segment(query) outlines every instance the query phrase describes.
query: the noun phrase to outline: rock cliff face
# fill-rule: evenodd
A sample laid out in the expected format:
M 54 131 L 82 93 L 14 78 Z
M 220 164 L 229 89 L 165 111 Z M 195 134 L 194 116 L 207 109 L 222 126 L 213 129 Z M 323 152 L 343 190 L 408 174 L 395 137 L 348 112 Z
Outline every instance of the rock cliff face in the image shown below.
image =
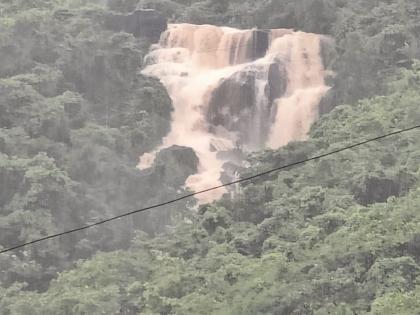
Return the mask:
M 157 169 L 160 174 L 160 180 L 163 180 L 170 185 L 174 187 L 178 187 L 183 185 L 188 177 L 194 174 L 198 171 L 199 160 L 193 149 L 185 147 L 175 145 L 168 148 L 161 150 L 157 156 L 155 163 Z
M 152 184 L 160 185 L 163 181 L 167 186 L 174 187 L 178 187 L 183 186 L 188 177 L 198 172 L 199 159 L 192 148 L 175 145 L 164 149 L 163 149 L 156 154 L 150 162 L 149 167 L 141 171 L 142 176 L 147 180 L 143 183 L 147 186 L 147 181 Z
M 143 37 L 147 38 L 153 42 L 158 41 L 162 32 L 164 32 L 167 28 L 167 21 L 165 17 L 157 11 L 153 10 L 137 10 L 132 13 L 127 15 L 121 14 L 114 14 L 108 15 L 105 19 L 105 27 L 112 30 L 117 31 L 124 31 L 132 34 L 136 37 Z
M 319 105 L 319 115 L 321 116 L 331 111 L 334 107 L 337 102 L 336 96 L 335 81 L 335 73 L 331 71 L 326 71 L 325 76 L 325 81 L 327 85 L 331 87 L 328 91 L 322 98 Z M 323 64 L 326 69 L 332 69 L 337 55 L 336 46 L 335 41 L 331 38 L 323 35 L 320 39 L 320 52 Z

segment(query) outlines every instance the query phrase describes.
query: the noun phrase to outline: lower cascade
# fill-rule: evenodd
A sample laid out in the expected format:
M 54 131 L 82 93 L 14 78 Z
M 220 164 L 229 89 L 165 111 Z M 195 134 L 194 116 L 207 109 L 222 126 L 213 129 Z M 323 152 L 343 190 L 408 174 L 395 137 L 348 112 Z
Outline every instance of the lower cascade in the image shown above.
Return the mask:
M 188 177 L 185 185 L 195 192 L 221 185 L 221 176 L 225 162 L 238 162 L 230 152 L 237 150 L 248 152 L 267 148 L 276 149 L 292 141 L 304 140 L 312 124 L 319 117 L 319 104 L 329 89 L 325 82 L 326 73 L 321 55 L 322 43 L 326 36 L 284 29 L 262 30 L 257 29 L 245 30 L 207 25 L 171 24 L 161 36 L 159 43 L 153 46 L 151 52 L 146 56 L 143 74 L 158 78 L 166 88 L 173 102 L 174 108 L 170 132 L 163 140 L 163 144 L 153 152 L 144 154 L 140 159 L 139 168 L 144 169 L 151 167 L 159 151 L 174 145 L 190 147 L 194 150 L 199 160 L 198 172 Z M 226 191 L 221 188 L 199 196 L 199 203 L 207 203 L 219 199 Z

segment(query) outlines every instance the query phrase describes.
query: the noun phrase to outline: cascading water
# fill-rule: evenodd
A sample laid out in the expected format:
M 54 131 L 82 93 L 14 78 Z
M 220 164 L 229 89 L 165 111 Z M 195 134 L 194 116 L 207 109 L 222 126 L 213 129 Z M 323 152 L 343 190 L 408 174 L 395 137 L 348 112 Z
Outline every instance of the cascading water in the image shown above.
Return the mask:
M 329 89 L 325 84 L 324 78 L 325 74 L 324 68 L 320 54 L 320 40 L 319 35 L 298 32 L 293 34 L 289 34 L 278 38 L 273 42 L 268 54 L 276 54 L 280 52 L 286 55 L 286 59 L 288 78 L 288 83 L 286 93 L 281 97 L 275 100 L 277 111 L 275 122 L 269 136 L 268 146 L 272 148 L 277 148 L 284 145 L 293 140 L 300 140 L 304 138 L 309 131 L 312 124 L 318 117 L 318 106 L 321 99 Z
M 163 33 L 159 42 L 146 57 L 144 74 L 159 78 L 167 90 L 173 102 L 174 108 L 170 133 L 163 140 L 163 145 L 154 152 L 143 155 L 140 159 L 139 169 L 149 168 L 153 163 L 155 154 L 161 149 L 175 145 L 179 145 L 193 148 L 199 158 L 199 172 L 187 179 L 186 186 L 195 191 L 206 189 L 221 184 L 220 177 L 224 163 L 230 160 L 219 152 L 232 150 L 239 147 L 243 150 L 252 151 L 269 147 L 275 149 L 293 140 L 302 140 L 306 135 L 312 123 L 317 119 L 319 102 L 328 89 L 324 82 L 325 71 L 320 53 L 321 35 L 290 31 L 285 29 L 269 30 L 243 30 L 207 25 L 173 24 Z M 225 191 L 219 189 L 202 196 L 199 203 L 210 202 L 220 198 Z

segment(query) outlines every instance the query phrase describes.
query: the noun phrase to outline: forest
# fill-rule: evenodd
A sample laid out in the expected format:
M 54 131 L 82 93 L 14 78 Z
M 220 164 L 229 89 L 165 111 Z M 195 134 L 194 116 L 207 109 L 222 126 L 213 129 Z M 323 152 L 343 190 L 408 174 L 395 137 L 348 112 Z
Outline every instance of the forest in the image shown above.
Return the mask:
M 192 170 L 178 167 L 169 152 L 160 156 L 151 172 L 136 171 L 139 156 L 156 148 L 169 131 L 173 103 L 161 82 L 142 73 L 144 59 L 155 39 L 112 28 L 107 23 L 110 16 L 129 14 L 138 8 L 157 10 L 172 23 L 189 23 L 260 29 L 287 28 L 326 35 L 334 40 L 335 51 L 325 52 L 324 60 L 335 74 L 328 78 L 331 91 L 328 104 L 319 120 L 312 127 L 307 140 L 292 142 L 277 150 L 268 149 L 247 154 L 250 167 L 239 170 L 243 177 L 325 153 L 371 138 L 420 124 L 420 2 L 412 0 L 45 0 L 1 0 L 0 5 L 0 250 L 185 195 L 190 191 L 182 185 Z M 343 315 L 362 314 L 385 315 L 420 315 L 420 135 L 417 129 L 239 184 L 236 191 L 211 204 L 199 205 L 192 198 L 92 228 L 0 254 L 0 315 L 46 314 L 81 315 L 117 314 L 238 315 L 278 314 L 283 315 Z M 186 151 L 183 160 L 192 159 Z

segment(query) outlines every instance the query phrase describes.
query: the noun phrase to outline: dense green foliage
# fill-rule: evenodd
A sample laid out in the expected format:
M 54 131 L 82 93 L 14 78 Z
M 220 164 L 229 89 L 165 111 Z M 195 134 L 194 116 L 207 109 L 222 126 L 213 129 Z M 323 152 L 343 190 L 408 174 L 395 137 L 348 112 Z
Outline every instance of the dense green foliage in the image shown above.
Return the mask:
M 157 182 L 150 186 L 150 179 L 135 171 L 139 155 L 155 147 L 168 131 L 172 105 L 166 92 L 159 82 L 142 76 L 139 72 L 144 54 L 148 51 L 149 43 L 144 39 L 138 39 L 129 34 L 106 31 L 101 23 L 106 12 L 102 7 L 84 6 L 72 1 L 8 1 L 1 4 L 3 14 L 0 20 L 0 215 L 0 243 L 2 247 L 8 247 L 53 233 L 75 227 L 159 200 L 161 196 L 176 195 L 175 188 L 163 186 Z M 17 280 L 28 283 L 30 288 L 45 288 L 49 280 L 75 260 L 88 257 L 98 250 L 109 250 L 126 247 L 134 232 L 134 227 L 157 231 L 169 222 L 169 214 L 144 216 L 135 222 L 127 220 L 100 230 L 94 230 L 67 238 L 48 242 L 41 246 L 0 258 L 3 271 L 0 275 L 0 282 L 7 287 Z
M 335 103 L 339 105 L 315 124 L 307 141 L 291 144 L 279 150 L 260 152 L 248 157 L 252 168 L 243 170 L 243 176 L 329 151 L 368 138 L 417 124 L 420 120 L 420 64 L 414 60 L 419 56 L 420 4 L 413 0 L 376 1 L 306 0 L 241 1 L 237 0 L 113 0 L 105 1 L 61 0 L 9 0 L 0 2 L 0 249 L 74 227 L 177 195 L 178 184 L 165 184 L 134 170 L 139 155 L 153 148 L 168 131 L 171 103 L 161 84 L 140 74 L 142 59 L 151 44 L 145 39 L 104 29 L 102 22 L 109 9 L 128 13 L 137 6 L 157 8 L 173 20 L 243 27 L 290 27 L 333 35 L 337 44 L 337 55 L 331 62 L 337 74 L 334 80 Z M 0 315 L 43 314 L 285 314 L 334 314 L 417 315 L 420 308 L 420 138 L 417 130 L 262 178 L 235 188 L 235 192 L 216 203 L 200 207 L 197 212 L 185 211 L 186 205 L 181 203 L 172 212 L 166 209 L 140 215 L 74 235 L 63 237 L 0 256 Z
M 76 269 L 61 274 L 44 294 L 16 292 L 20 287 L 10 287 L 3 302 L 14 314 L 27 314 L 29 304 L 33 314 L 289 314 L 417 314 L 420 279 L 420 214 L 419 210 L 420 200 L 420 140 L 415 131 L 310 163 L 243 186 L 232 199 L 227 198 L 215 204 L 202 207 L 187 220 L 179 223 L 174 231 L 152 239 L 141 233 L 134 237 L 130 251 L 97 254 L 92 260 L 79 263 Z M 397 90 L 390 95 L 363 101 L 353 106 L 340 106 L 321 119 L 312 130 L 310 141 L 292 144 L 276 152 L 268 151 L 252 158 L 251 162 L 261 164 L 245 172 L 253 172 L 325 152 L 397 127 L 411 125 L 420 119 L 417 102 L 420 98 L 420 72 L 407 71 L 394 85 Z

